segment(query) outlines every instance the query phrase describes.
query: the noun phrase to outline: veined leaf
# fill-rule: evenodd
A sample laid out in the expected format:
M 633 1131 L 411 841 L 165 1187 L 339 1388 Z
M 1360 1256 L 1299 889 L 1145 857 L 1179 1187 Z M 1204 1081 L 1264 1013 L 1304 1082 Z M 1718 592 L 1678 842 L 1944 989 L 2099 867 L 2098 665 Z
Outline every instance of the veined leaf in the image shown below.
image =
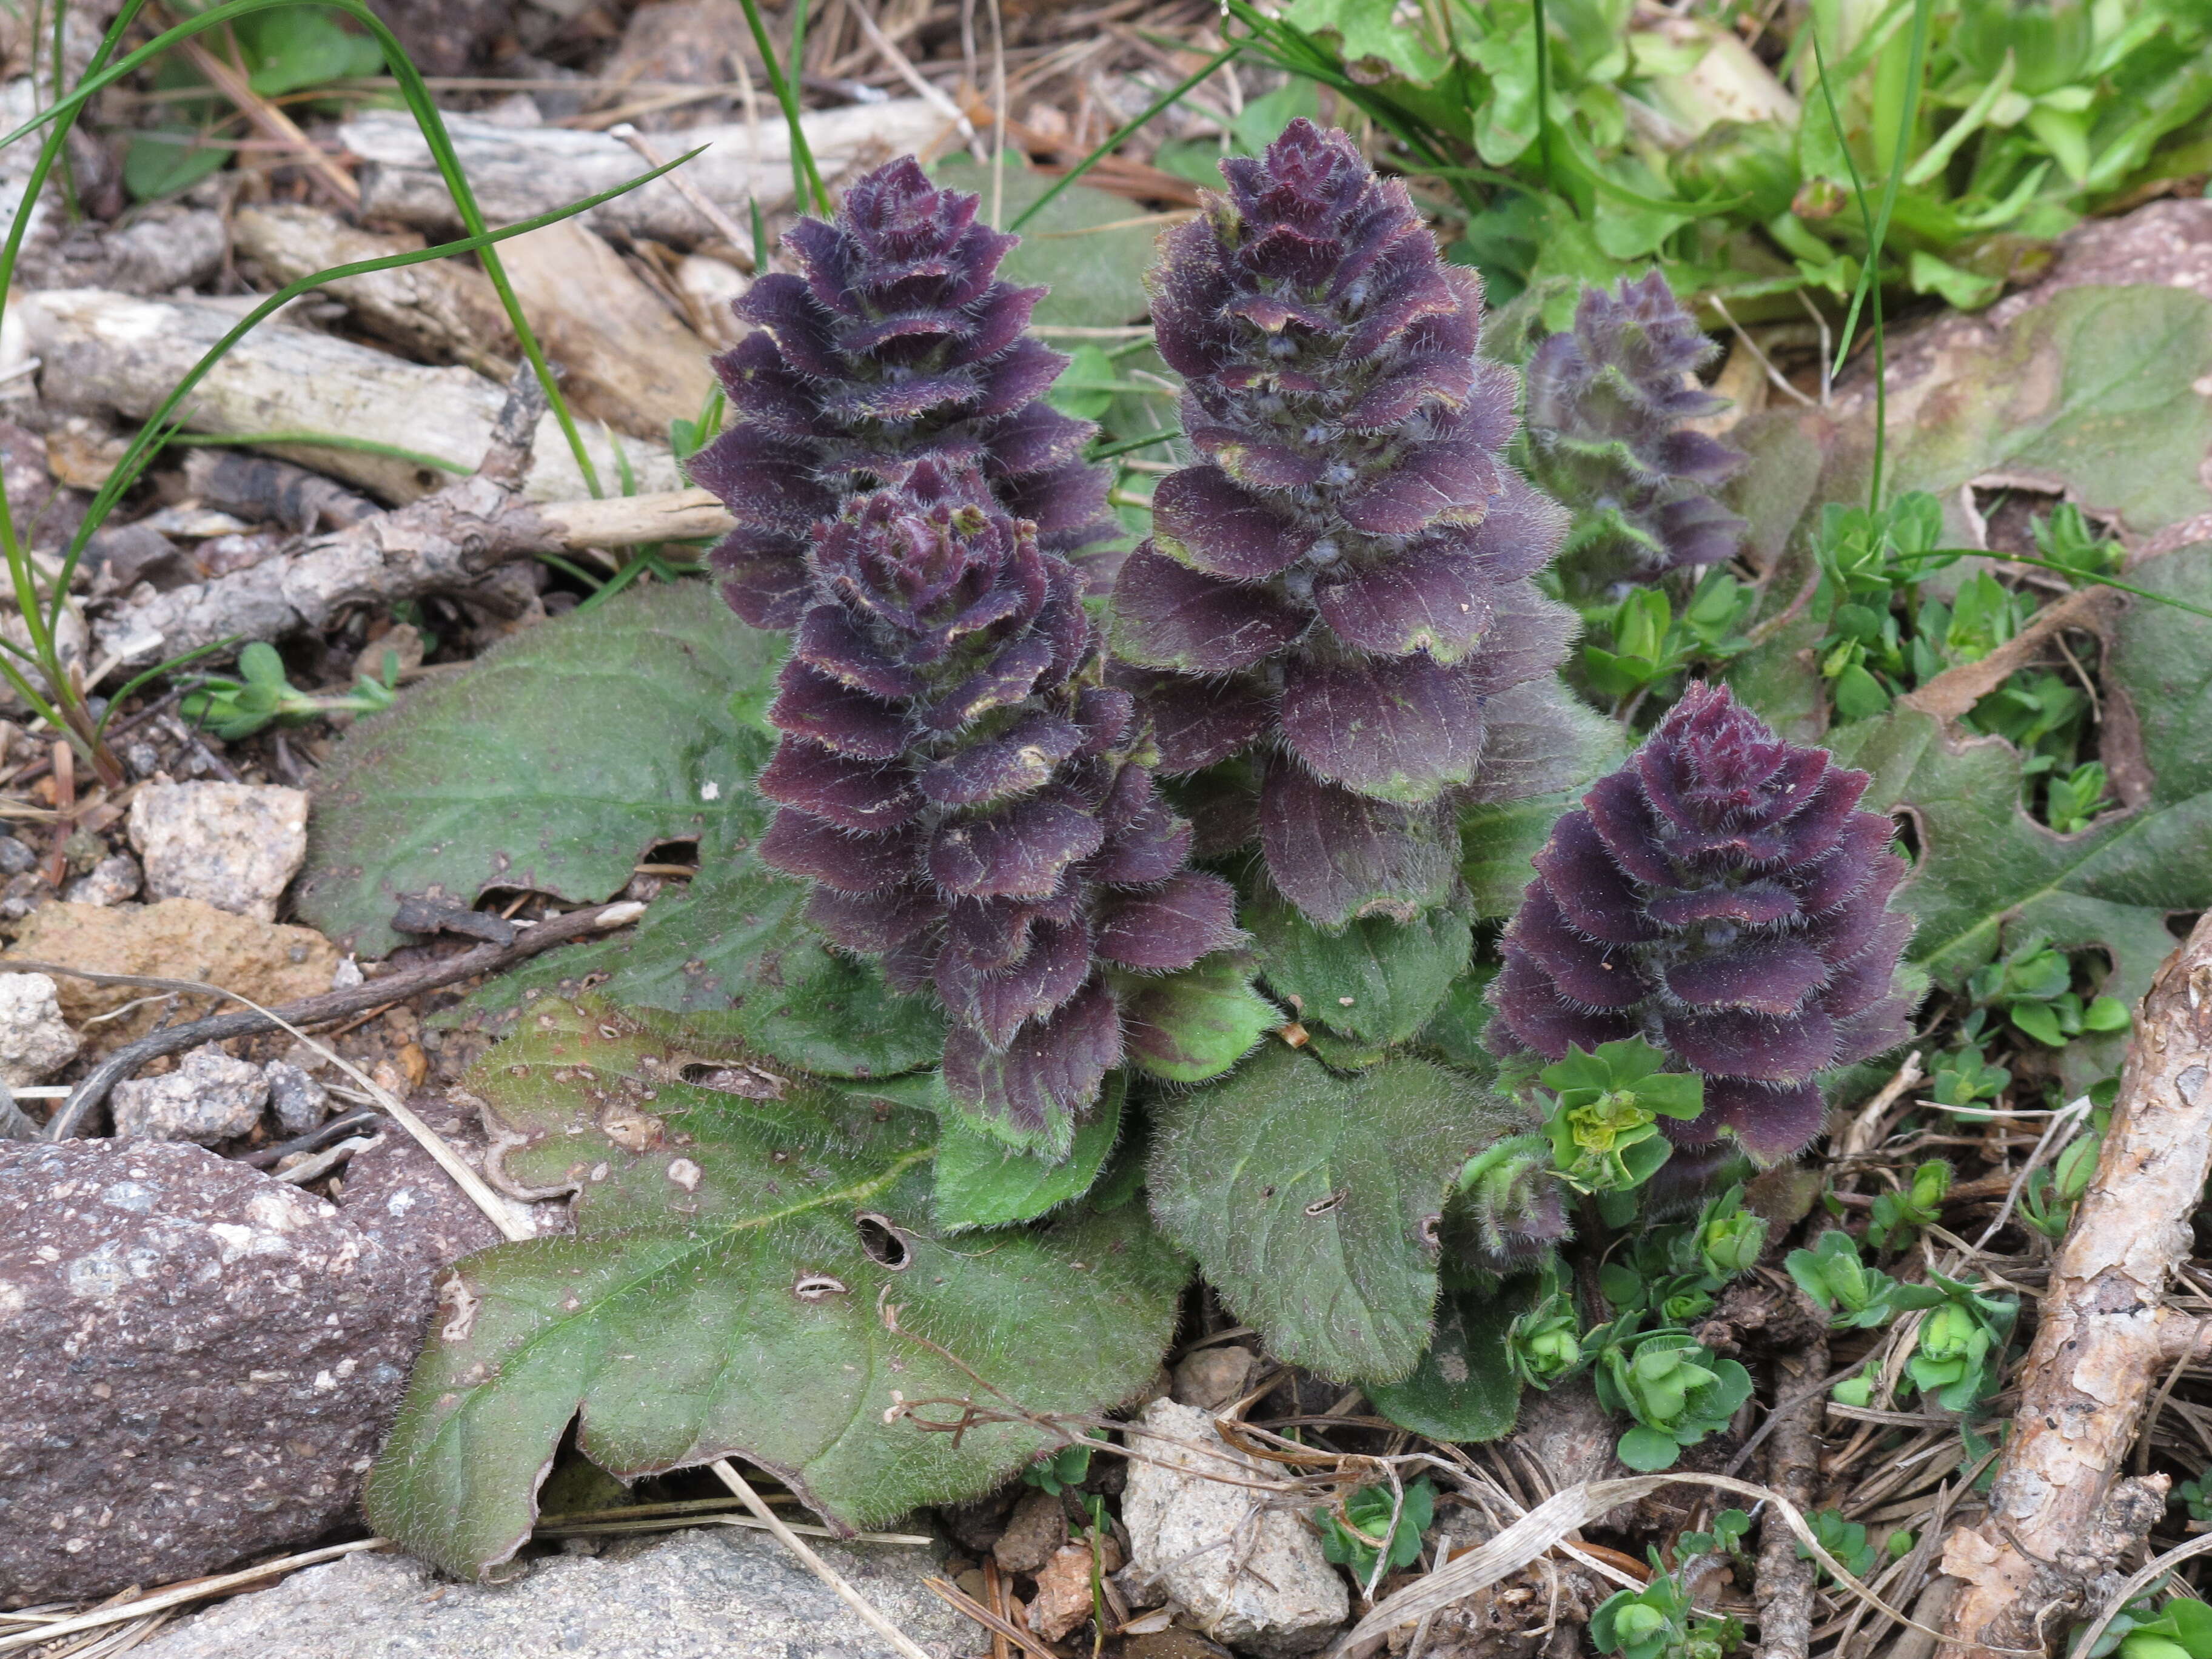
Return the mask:
M 1026 1425 L 977 1424 L 956 1438 L 885 1413 L 902 1400 L 1013 1403 L 1043 1412 L 1103 1409 L 1143 1388 L 1170 1336 L 1185 1266 L 1133 1210 L 945 1243 L 930 1223 L 936 1123 L 913 1109 L 854 1110 L 732 1044 L 667 1019 L 547 998 L 532 1003 L 519 1033 L 472 1072 L 470 1085 L 510 1133 L 501 1170 L 511 1182 L 577 1189 L 575 1235 L 501 1245 L 462 1261 L 440 1285 L 441 1311 L 364 1503 L 374 1525 L 449 1571 L 475 1577 L 513 1554 L 535 1518 L 535 1489 L 572 1419 L 585 1456 L 623 1479 L 735 1455 L 775 1472 L 833 1526 L 855 1527 L 988 1489 L 1050 1441 Z M 939 1421 L 959 1414 L 950 1404 L 922 1413 Z

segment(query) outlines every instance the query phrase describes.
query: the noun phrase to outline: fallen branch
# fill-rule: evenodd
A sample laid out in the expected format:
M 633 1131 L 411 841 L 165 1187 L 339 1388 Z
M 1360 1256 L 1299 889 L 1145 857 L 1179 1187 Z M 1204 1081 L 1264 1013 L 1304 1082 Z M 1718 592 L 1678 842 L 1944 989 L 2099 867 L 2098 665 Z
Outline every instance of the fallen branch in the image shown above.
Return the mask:
M 623 184 L 638 171 L 635 153 L 620 139 L 607 134 L 556 127 L 513 128 L 457 115 L 445 122 L 459 158 L 488 220 L 495 223 L 532 217 Z M 361 160 L 363 215 L 425 229 L 445 229 L 459 222 L 449 192 L 411 116 L 403 111 L 368 111 L 341 125 L 339 140 Z M 715 202 L 732 206 L 757 199 L 764 211 L 790 200 L 792 182 L 788 131 L 781 119 L 705 125 L 684 131 L 684 147 L 709 146 L 684 169 L 692 185 Z M 926 153 L 954 122 L 923 98 L 912 98 L 808 112 L 801 124 L 824 178 L 904 152 Z M 627 237 L 642 236 L 687 247 L 718 235 L 717 228 L 665 178 L 600 204 L 583 217 L 596 230 Z
M 179 411 L 189 430 L 234 436 L 275 432 L 330 434 L 438 458 L 458 469 L 473 468 L 487 448 L 504 401 L 504 388 L 465 368 L 428 368 L 315 331 L 276 322 L 252 331 L 202 380 Z M 98 289 L 27 294 L 10 312 L 23 319 L 29 350 L 42 359 L 41 394 L 58 406 L 109 410 L 144 420 L 239 319 L 237 310 L 216 302 L 145 300 Z M 266 449 L 395 502 L 414 501 L 446 482 L 440 472 L 402 459 L 349 448 L 273 443 Z M 565 501 L 590 495 L 563 436 L 549 412 L 540 416 L 532 463 L 519 490 L 529 501 Z M 627 438 L 621 447 L 641 490 L 669 490 L 680 483 L 672 458 L 664 447 Z M 602 479 L 620 477 L 615 446 L 605 434 L 586 431 L 585 441 Z
M 635 900 L 580 908 L 539 922 L 507 946 L 488 945 L 444 960 L 263 1012 L 253 1010 L 216 1016 L 158 1031 L 115 1051 L 80 1081 L 43 1133 L 48 1139 L 64 1139 L 77 1133 L 113 1087 L 157 1058 L 213 1042 L 259 1034 L 285 1024 L 305 1026 L 368 1012 L 465 979 L 498 972 L 556 945 L 628 925 L 644 910 Z M 149 980 L 145 976 L 100 975 L 61 964 L 0 957 L 6 970 L 68 975 L 94 981 L 173 987 L 174 981 Z
M 1789 1355 L 1778 1368 L 1776 1420 L 1767 1461 L 1767 1486 L 1803 1511 L 1814 1508 L 1820 1471 L 1825 1382 L 1829 1369 L 1829 1349 L 1824 1337 Z M 1777 1510 L 1762 1522 L 1756 1582 L 1760 1638 L 1757 1659 L 1805 1659 L 1809 1645 L 1818 1565 L 1798 1553 L 1796 1537 Z
M 2161 969 L 2142 1004 L 2096 1175 L 2079 1206 L 2039 1305 L 2039 1328 L 2021 1372 L 2021 1396 L 1983 1520 L 1948 1539 L 1942 1571 L 1965 1583 L 1948 1609 L 1945 1632 L 1967 1659 L 1986 1659 L 1998 1650 L 2042 1649 L 2052 1619 L 2077 1610 L 2092 1581 L 2110 1571 L 2162 1511 L 2165 1479 L 2117 1480 L 2154 1381 L 2179 1340 L 2193 1343 L 2197 1332 L 2161 1311 L 2160 1302 L 2190 1243 L 2189 1224 L 2212 1165 L 2212 915 L 2206 917 Z
M 2084 587 L 2037 612 L 2018 635 L 1996 647 L 1987 657 L 1945 670 L 1917 690 L 1899 698 L 1901 704 L 1948 720 L 1959 719 L 2029 662 L 2052 636 L 2069 628 L 2101 632 L 2121 596 L 2118 590 L 2103 586 Z

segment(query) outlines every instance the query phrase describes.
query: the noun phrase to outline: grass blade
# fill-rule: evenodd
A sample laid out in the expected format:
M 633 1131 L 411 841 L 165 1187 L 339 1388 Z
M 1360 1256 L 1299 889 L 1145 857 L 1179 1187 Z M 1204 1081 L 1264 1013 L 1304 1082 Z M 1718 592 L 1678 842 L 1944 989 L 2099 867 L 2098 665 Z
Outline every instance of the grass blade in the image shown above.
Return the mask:
M 1223 49 L 1199 70 L 1154 101 L 1151 106 L 1109 137 L 1061 176 L 1006 227 L 1008 231 L 1016 232 L 1114 149 L 1214 73 L 1243 49 L 1243 42 L 1238 40 Z

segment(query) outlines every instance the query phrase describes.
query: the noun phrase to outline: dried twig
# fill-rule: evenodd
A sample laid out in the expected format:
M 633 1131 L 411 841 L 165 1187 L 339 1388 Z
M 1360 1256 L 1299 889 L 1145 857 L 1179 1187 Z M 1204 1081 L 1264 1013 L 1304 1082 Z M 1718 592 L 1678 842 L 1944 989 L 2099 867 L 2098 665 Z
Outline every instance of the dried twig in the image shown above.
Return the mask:
M 2096 1175 L 2080 1203 L 2041 1303 L 2037 1333 L 2021 1373 L 2021 1397 L 1984 1521 L 1951 1534 L 1942 1569 L 1966 1584 L 1949 1607 L 1946 1632 L 1973 1659 L 2002 1648 L 2041 1647 L 2050 1614 L 2076 1604 L 2088 1577 L 2111 1567 L 2138 1510 L 2148 1507 L 2146 1527 L 2162 1507 L 2162 1480 L 2114 1483 L 2165 1352 L 2159 1304 L 2190 1243 L 2189 1223 L 2212 1167 L 2212 917 L 2205 918 L 2161 969 L 2142 1006 Z M 2134 1486 L 2146 1503 L 2129 1502 Z
M 1809 1344 L 1778 1368 L 1778 1393 L 1785 1381 L 1793 1393 L 1774 1412 L 1776 1421 L 1767 1465 L 1767 1484 L 1802 1510 L 1814 1508 L 1818 1487 L 1823 1402 L 1820 1385 L 1826 1380 L 1829 1354 L 1824 1336 Z M 1816 1568 L 1814 1561 L 1798 1557 L 1796 1538 L 1778 1510 L 1771 1510 L 1763 1521 L 1757 1571 L 1757 1597 L 1760 1613 L 1759 1659 L 1805 1659 L 1809 1645 Z

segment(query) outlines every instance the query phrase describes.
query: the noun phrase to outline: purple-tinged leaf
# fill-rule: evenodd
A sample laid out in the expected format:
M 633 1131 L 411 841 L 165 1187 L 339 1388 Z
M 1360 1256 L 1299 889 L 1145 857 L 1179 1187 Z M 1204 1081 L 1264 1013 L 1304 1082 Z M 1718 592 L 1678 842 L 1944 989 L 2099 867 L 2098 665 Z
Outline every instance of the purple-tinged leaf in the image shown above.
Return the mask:
M 1081 988 L 1091 970 L 1092 946 L 1087 926 L 1041 923 L 1030 931 L 1026 952 L 1006 967 L 981 970 L 950 951 L 939 955 L 934 981 L 939 995 L 955 1020 L 974 1029 L 990 1049 L 1004 1052 L 1024 1021 L 1043 1018 L 1066 1003 Z
M 802 620 L 793 643 L 793 656 L 845 684 L 884 700 L 912 699 L 921 693 L 923 682 L 913 668 L 889 660 L 880 647 L 867 638 L 843 605 L 826 603 L 815 605 Z
M 1051 780 L 1060 763 L 1074 753 L 1082 738 L 1081 728 L 1066 719 L 1040 712 L 1024 715 L 999 737 L 983 740 L 922 768 L 915 777 L 915 788 L 932 803 L 942 806 L 975 806 L 1032 792 Z
M 921 805 L 902 769 L 853 760 L 798 737 L 785 739 L 756 781 L 756 787 L 767 798 L 854 832 L 881 832 L 907 823 Z
M 1262 782 L 1260 813 L 1261 842 L 1268 872 L 1277 888 L 1310 917 L 1324 927 L 1338 927 L 1363 915 L 1382 915 L 1407 921 L 1446 899 L 1455 879 L 1459 847 L 1455 826 L 1437 806 L 1410 807 L 1361 796 L 1318 779 L 1287 756 L 1271 758 Z
M 946 824 L 937 830 L 927 854 L 929 874 L 946 893 L 968 897 L 1043 898 L 1051 896 L 1066 866 L 1098 851 L 1104 835 L 1097 819 L 1066 800 L 1033 796 L 981 817 Z
M 1191 674 L 1226 674 L 1272 655 L 1296 639 L 1307 625 L 1305 618 L 1262 591 L 1231 586 L 1200 574 L 1146 547 L 1141 547 L 1124 563 L 1114 597 L 1113 643 L 1117 654 L 1138 666 L 1175 670 Z
M 917 885 L 849 895 L 818 885 L 809 896 L 804 911 L 806 919 L 838 945 L 848 951 L 881 955 L 915 938 L 944 915 L 945 907 L 934 894 Z
M 759 857 L 770 866 L 788 874 L 804 877 L 844 893 L 866 893 L 901 885 L 913 878 L 919 845 L 914 834 L 902 831 L 879 836 L 856 836 L 788 807 L 781 809 L 758 845 Z
M 896 708 L 844 686 L 804 663 L 788 662 L 779 677 L 779 694 L 769 709 L 769 718 L 779 729 L 858 760 L 884 762 L 904 754 L 908 740 L 907 723 Z
M 1224 880 L 1212 875 L 1186 870 L 1155 890 L 1109 897 L 1102 908 L 1097 951 L 1102 957 L 1130 969 L 1170 972 L 1188 968 L 1206 955 L 1241 944 L 1244 937 L 1235 926 L 1235 892 Z
M 1267 504 L 1241 488 L 1217 467 L 1198 465 L 1174 474 L 1159 483 L 1153 497 L 1154 546 L 1160 551 L 1206 574 L 1231 580 L 1249 580 L 1277 574 L 1296 562 L 1313 538 Z
M 1734 1009 L 1774 1015 L 1793 1015 L 1828 975 L 1827 965 L 1817 953 L 1784 937 L 1739 940 L 1670 965 L 1666 973 L 1666 985 L 1674 997 L 1695 1010 Z
M 1345 523 L 1370 534 L 1409 535 L 1440 522 L 1479 522 L 1489 501 L 1503 488 L 1498 464 L 1492 453 L 1450 441 L 1413 444 L 1392 468 L 1340 505 Z
M 1427 802 L 1473 776 L 1484 737 L 1480 697 L 1469 672 L 1418 655 L 1395 660 L 1316 662 L 1292 659 L 1285 667 L 1280 718 L 1287 744 L 1317 775 L 1362 794 L 1410 805 Z
M 1492 619 L 1492 587 L 1474 556 L 1445 544 L 1429 543 L 1355 567 L 1335 566 L 1314 583 L 1314 598 L 1322 619 L 1342 643 L 1361 652 L 1395 658 L 1420 651 L 1439 663 L 1457 663 L 1482 639 Z
M 1011 1145 L 1056 1158 L 1065 1157 L 1073 1141 L 1074 1124 L 1093 1103 L 1106 1073 L 1120 1063 L 1123 1054 L 1120 1017 L 1112 995 L 1095 981 L 1048 1018 L 1024 1024 L 1003 1052 L 994 1051 L 971 1029 L 956 1024 L 948 1034 L 942 1073 L 952 1100 L 985 1131 Z
M 1135 695 L 1138 719 L 1150 729 L 1160 755 L 1159 770 L 1170 776 L 1190 773 L 1216 763 L 1257 742 L 1274 724 L 1274 698 L 1264 685 L 1244 677 L 1207 680 L 1137 668 L 1117 661 L 1109 669 L 1117 684 Z
M 1808 1081 L 1791 1084 L 1765 1084 L 1735 1077 L 1708 1081 L 1700 1117 L 1685 1125 L 1668 1124 L 1670 1133 L 1699 1132 L 1702 1139 L 1711 1139 L 1724 1127 L 1753 1158 L 1763 1164 L 1777 1164 L 1800 1151 L 1820 1133 L 1826 1107 L 1819 1086 Z

